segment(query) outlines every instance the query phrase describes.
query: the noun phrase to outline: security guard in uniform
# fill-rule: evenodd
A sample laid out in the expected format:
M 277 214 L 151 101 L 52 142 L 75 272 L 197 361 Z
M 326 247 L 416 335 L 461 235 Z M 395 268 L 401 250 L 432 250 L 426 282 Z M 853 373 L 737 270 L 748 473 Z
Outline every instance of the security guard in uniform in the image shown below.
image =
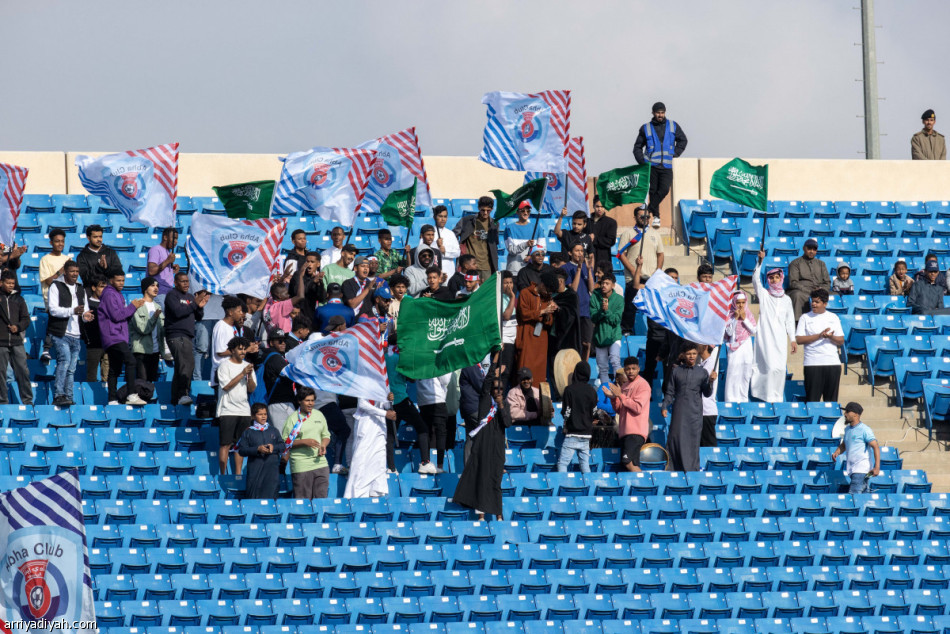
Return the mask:
M 659 205 L 669 192 L 672 182 L 672 158 L 681 156 L 687 145 L 687 138 L 681 127 L 675 122 L 666 118 L 666 107 L 661 101 L 652 106 L 653 119 L 641 127 L 633 149 L 634 156 L 638 164 L 651 163 L 651 175 L 648 207 L 653 217 L 653 227 L 660 227 Z

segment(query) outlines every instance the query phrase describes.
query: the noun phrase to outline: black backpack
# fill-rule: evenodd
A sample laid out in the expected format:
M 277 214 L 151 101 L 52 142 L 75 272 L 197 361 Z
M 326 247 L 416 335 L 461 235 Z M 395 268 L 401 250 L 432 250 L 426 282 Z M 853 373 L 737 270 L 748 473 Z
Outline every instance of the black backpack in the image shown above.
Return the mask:
M 135 384 L 135 393 L 144 401 L 148 402 L 152 400 L 155 391 L 153 383 L 147 381 L 143 379 L 136 379 Z M 125 403 L 130 394 L 128 383 L 117 389 L 117 400 L 121 403 Z

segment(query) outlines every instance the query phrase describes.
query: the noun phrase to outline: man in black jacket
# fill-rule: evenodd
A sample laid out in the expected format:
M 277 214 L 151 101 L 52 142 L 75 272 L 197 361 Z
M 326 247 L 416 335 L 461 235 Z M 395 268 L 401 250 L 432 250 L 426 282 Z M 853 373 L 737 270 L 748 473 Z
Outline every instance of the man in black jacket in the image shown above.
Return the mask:
M 585 361 L 581 361 L 576 364 L 570 383 L 565 389 L 563 394 L 562 409 L 564 420 L 563 426 L 564 438 L 557 465 L 557 472 L 566 472 L 576 451 L 578 455 L 579 468 L 582 473 L 589 473 L 590 442 L 593 431 L 593 418 L 598 398 L 595 390 L 589 382 L 591 374 L 590 365 Z
M 478 417 L 479 403 L 490 362 L 486 360 L 480 363 L 462 369 L 458 380 L 459 390 L 459 412 L 462 416 L 464 426 L 467 432 L 474 430 L 478 425 Z M 471 451 L 471 443 L 465 442 L 464 462 L 467 462 Z
M 29 311 L 26 302 L 15 290 L 17 280 L 15 271 L 8 269 L 0 273 L 0 404 L 9 404 L 6 376 L 8 365 L 12 363 L 14 374 L 19 390 L 21 404 L 33 405 L 33 394 L 30 381 L 24 344 L 24 335 L 30 323 Z
M 653 117 L 651 121 L 641 126 L 633 150 L 636 161 L 640 165 L 651 163 L 651 173 L 649 195 L 649 209 L 654 218 L 653 226 L 660 227 L 659 205 L 669 192 L 673 181 L 672 159 L 678 157 L 686 150 L 687 138 L 681 127 L 675 122 L 666 118 L 666 106 L 660 101 L 652 106 Z M 668 133 L 672 134 L 674 138 L 667 138 Z
M 588 222 L 588 232 L 590 237 L 595 258 L 595 265 L 606 264 L 608 270 L 612 270 L 611 250 L 615 247 L 617 238 L 617 230 L 618 226 L 616 220 L 606 215 L 606 208 L 602 203 L 599 197 L 595 195 L 593 205 L 593 213 Z
M 95 274 L 101 275 L 107 279 L 111 279 L 116 273 L 124 271 L 121 262 L 116 252 L 110 247 L 103 245 L 103 228 L 99 225 L 95 224 L 86 227 L 86 235 L 88 243 L 78 255 L 76 259 L 79 266 L 80 276 L 85 290 L 88 294 Z
M 193 402 L 190 393 L 190 386 L 195 364 L 194 353 L 195 323 L 203 318 L 203 310 L 210 298 L 210 293 L 201 289 L 196 296 L 189 293 L 190 284 L 188 274 L 180 271 L 174 278 L 174 288 L 167 293 L 165 301 L 165 316 L 164 329 L 166 340 L 174 362 L 174 373 L 171 388 L 172 403 L 180 405 L 189 405 Z

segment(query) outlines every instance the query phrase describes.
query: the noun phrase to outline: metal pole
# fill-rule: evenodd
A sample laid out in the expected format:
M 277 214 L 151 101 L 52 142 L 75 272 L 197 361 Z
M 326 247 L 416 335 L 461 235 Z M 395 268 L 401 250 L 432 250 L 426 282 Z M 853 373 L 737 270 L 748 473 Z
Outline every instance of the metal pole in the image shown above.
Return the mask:
M 873 0 L 861 0 L 862 33 L 863 74 L 866 159 L 880 159 L 879 123 L 878 110 L 878 96 L 876 60 L 875 29 L 873 15 Z

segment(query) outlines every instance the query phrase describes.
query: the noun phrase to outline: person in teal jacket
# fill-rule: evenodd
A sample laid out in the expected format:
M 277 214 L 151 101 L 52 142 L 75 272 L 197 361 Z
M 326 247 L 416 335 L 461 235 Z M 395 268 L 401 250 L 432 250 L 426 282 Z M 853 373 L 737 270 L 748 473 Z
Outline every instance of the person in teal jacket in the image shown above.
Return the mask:
M 593 343 L 595 350 L 600 382 L 604 384 L 608 383 L 610 377 L 623 367 L 620 360 L 621 320 L 625 301 L 614 289 L 616 279 L 613 273 L 606 272 L 601 278 L 597 288 L 592 293 L 590 299 L 590 313 L 594 328 Z

